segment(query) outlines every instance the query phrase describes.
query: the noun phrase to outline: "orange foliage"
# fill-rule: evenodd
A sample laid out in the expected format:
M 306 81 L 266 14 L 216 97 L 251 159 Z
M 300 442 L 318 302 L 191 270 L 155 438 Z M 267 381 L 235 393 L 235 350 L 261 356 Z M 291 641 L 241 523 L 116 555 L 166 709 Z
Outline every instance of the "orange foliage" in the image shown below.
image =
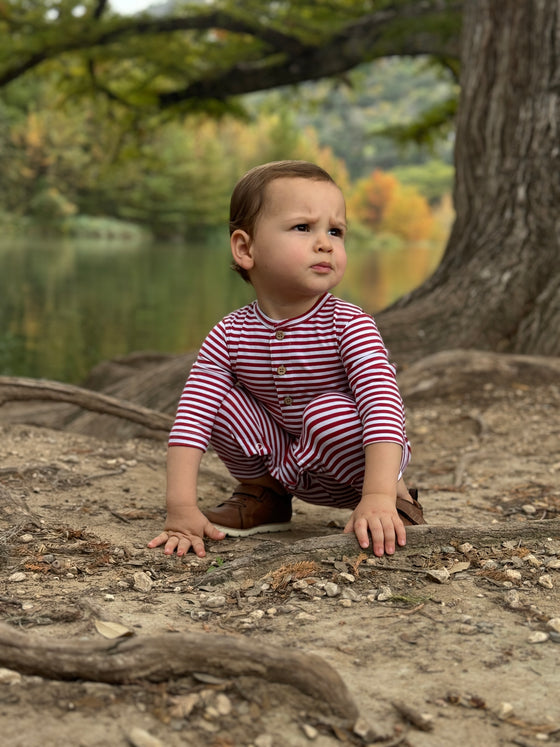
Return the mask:
M 430 238 L 434 229 L 434 219 L 427 200 L 413 187 L 404 186 L 391 174 L 375 169 L 367 179 L 359 180 L 348 202 L 349 215 L 377 232 L 384 232 L 399 236 L 408 241 L 420 241 Z

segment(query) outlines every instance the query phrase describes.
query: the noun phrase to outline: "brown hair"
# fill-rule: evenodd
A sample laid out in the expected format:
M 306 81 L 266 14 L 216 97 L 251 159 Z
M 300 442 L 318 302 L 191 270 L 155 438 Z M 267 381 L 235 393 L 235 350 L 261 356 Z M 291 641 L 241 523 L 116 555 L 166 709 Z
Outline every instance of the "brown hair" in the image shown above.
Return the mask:
M 271 162 L 257 166 L 248 171 L 237 183 L 231 195 L 229 228 L 230 236 L 237 230 L 243 230 L 253 239 L 256 221 L 263 207 L 266 187 L 272 181 L 282 178 L 303 178 L 316 181 L 326 181 L 336 185 L 334 180 L 324 169 L 310 162 L 293 160 Z M 233 262 L 231 267 L 240 274 L 246 282 L 250 282 L 248 272 Z

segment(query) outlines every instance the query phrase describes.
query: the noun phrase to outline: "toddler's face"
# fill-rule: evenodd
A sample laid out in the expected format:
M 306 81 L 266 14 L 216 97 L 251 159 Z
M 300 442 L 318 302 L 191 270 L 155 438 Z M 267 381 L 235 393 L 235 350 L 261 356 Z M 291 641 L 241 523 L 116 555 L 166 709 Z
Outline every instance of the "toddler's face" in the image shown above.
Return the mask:
M 318 298 L 338 284 L 344 274 L 346 263 L 344 240 L 346 229 L 346 215 L 344 198 L 339 188 L 332 183 L 301 178 L 280 178 L 267 185 L 263 209 L 257 220 L 250 248 L 250 276 L 262 309 L 267 313 L 266 306 L 273 310 L 282 305 L 295 307 L 310 308 Z

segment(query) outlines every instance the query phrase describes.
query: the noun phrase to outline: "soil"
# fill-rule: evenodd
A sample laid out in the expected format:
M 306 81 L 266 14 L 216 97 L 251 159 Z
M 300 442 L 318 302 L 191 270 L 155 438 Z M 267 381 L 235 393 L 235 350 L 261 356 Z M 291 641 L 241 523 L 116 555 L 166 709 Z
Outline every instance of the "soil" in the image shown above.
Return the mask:
M 400 550 L 391 558 L 377 559 L 348 542 L 341 550 L 310 551 L 318 537 L 339 535 L 349 512 L 313 507 L 296 500 L 291 532 L 207 543 L 207 557 L 168 558 L 145 547 L 164 521 L 165 442 L 143 438 L 107 439 L 4 420 L 0 425 L 0 623 L 47 641 L 93 642 L 121 632 L 147 643 L 156 635 L 212 633 L 251 644 L 318 655 L 340 675 L 360 713 L 358 724 L 343 723 L 324 702 L 286 683 L 220 668 L 171 675 L 158 683 L 139 678 L 119 685 L 85 680 L 58 681 L 45 676 L 0 669 L 0 733 L 3 746 L 209 745 L 213 747 L 397 744 L 418 747 L 560 743 L 560 536 L 552 531 L 535 540 L 477 541 L 477 528 L 517 527 L 520 533 L 532 522 L 560 516 L 560 387 L 549 369 L 515 367 L 508 372 L 498 366 L 455 386 L 432 385 L 428 376 L 407 389 L 408 430 L 414 454 L 407 476 L 409 485 L 418 487 L 429 525 L 450 528 L 445 544 Z M 228 496 L 233 482 L 214 454 L 206 454 L 200 483 L 201 506 L 209 506 Z M 257 560 L 283 542 L 287 554 L 271 566 Z M 309 558 L 290 558 L 290 546 L 309 541 Z M 224 578 L 224 568 L 245 556 L 247 567 Z M 453 528 L 474 527 L 469 541 L 453 539 Z

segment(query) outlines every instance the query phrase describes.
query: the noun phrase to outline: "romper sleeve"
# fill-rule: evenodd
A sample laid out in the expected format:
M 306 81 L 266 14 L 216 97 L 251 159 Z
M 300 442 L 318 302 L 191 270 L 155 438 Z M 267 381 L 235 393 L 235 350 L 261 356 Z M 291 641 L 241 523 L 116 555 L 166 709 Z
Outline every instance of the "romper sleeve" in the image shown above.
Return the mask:
M 180 398 L 174 423 L 168 441 L 169 446 L 185 446 L 197 448 L 206 451 L 209 443 L 215 417 L 224 398 L 235 384 L 235 379 L 231 366 L 228 350 L 226 329 L 222 319 L 211 331 L 203 343 L 196 360 L 192 367 Z
M 388 354 L 376 325 L 372 317 L 364 313 L 355 317 L 344 327 L 339 340 L 340 354 L 363 426 L 363 447 L 378 442 L 396 442 L 403 448 L 402 472 L 410 459 L 410 446 L 406 436 L 404 406 L 396 379 L 395 370 L 388 360 Z

